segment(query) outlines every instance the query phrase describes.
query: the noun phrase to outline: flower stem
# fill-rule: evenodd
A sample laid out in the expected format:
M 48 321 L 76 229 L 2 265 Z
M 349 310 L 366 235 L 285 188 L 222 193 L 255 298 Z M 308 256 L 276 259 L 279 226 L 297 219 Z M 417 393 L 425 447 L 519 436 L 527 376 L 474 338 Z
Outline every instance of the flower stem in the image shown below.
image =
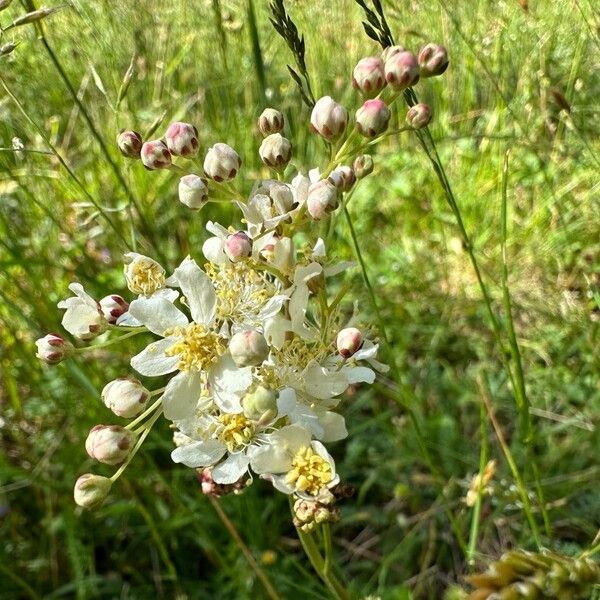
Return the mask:
M 301 529 L 296 529 L 299 538 L 303 548 L 311 564 L 316 572 L 325 584 L 334 597 L 340 600 L 349 600 L 350 596 L 341 583 L 337 579 L 330 569 L 330 558 L 323 559 L 312 534 L 303 532 Z
M 136 328 L 136 330 L 115 338 L 112 338 L 106 341 L 99 344 L 87 346 L 85 347 L 77 348 L 76 351 L 81 353 L 104 348 L 139 334 L 146 330 L 145 326 L 144 328 Z
M 241 550 L 250 566 L 262 583 L 269 597 L 273 600 L 280 600 L 280 597 L 274 588 L 265 572 L 260 566 L 243 540 L 233 523 L 223 510 L 218 500 L 209 495 L 208 498 L 217 514 L 223 523 L 229 533 Z

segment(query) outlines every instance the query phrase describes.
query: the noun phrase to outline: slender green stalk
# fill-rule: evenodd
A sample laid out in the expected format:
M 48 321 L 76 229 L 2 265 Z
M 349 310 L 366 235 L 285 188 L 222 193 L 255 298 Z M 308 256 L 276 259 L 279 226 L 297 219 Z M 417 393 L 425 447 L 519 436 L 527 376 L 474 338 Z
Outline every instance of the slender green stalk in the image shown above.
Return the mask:
M 119 229 L 106 213 L 102 207 L 87 190 L 83 184 L 56 148 L 51 142 L 44 131 L 28 114 L 20 101 L 12 92 L 0 74 L 0 82 L 9 96 L 29 123 L 33 126 L 44 142 L 56 157 L 60 163 L 77 186 L 84 194 L 99 212 L 102 217 L 113 230 L 124 244 L 131 250 L 129 243 Z
M 541 483 L 541 479 L 535 458 L 535 434 L 530 415 L 530 406 L 527 394 L 520 350 L 515 331 L 512 313 L 512 305 L 508 281 L 508 268 L 506 244 L 507 240 L 507 197 L 508 175 L 508 151 L 504 158 L 502 177 L 501 227 L 502 233 L 501 240 L 502 274 L 501 283 L 502 287 L 504 308 L 506 317 L 506 330 L 509 342 L 509 348 L 512 360 L 515 367 L 515 375 L 516 385 L 514 392 L 520 407 L 520 414 L 522 426 L 525 432 L 524 439 L 532 467 L 540 509 L 544 523 L 545 532 L 549 539 L 552 535 L 551 523 L 545 505 L 545 500 Z
M 384 319 L 381 314 L 373 287 L 370 281 L 351 217 L 346 205 L 342 208 L 348 224 L 355 253 L 360 265 L 363 278 L 370 297 L 371 303 L 376 314 L 379 329 L 385 343 L 392 371 L 400 392 L 400 396 L 392 396 L 402 406 L 407 413 L 412 425 L 421 451 L 432 474 L 434 474 L 441 487 L 442 476 L 435 464 L 428 448 L 417 417 L 412 407 L 413 393 L 409 386 L 404 382 L 396 361 L 396 355 L 390 341 Z M 444 509 L 461 550 L 466 554 L 467 546 L 459 525 L 444 499 Z
M 319 550 L 312 534 L 303 532 L 301 529 L 295 529 L 305 552 L 313 568 L 325 584 L 333 596 L 339 600 L 350 600 L 349 594 L 331 571 L 326 569 L 326 562 Z
M 480 407 L 480 437 L 481 443 L 479 469 L 479 482 L 476 500 L 473 511 L 469 539 L 466 559 L 469 565 L 473 564 L 475 555 L 479 528 L 482 497 L 484 486 L 483 476 L 487 462 L 488 447 L 486 414 L 483 404 Z
M 482 382 L 479 382 L 480 386 L 481 396 L 494 429 L 495 433 L 507 462 L 515 479 L 526 517 L 530 526 L 531 531 L 538 550 L 541 549 L 541 539 L 539 530 L 534 517 L 527 490 L 516 463 L 508 445 L 505 440 L 498 422 L 496 418 L 486 389 Z
M 217 514 L 223 523 L 228 532 L 240 548 L 250 566 L 262 583 L 268 596 L 273 600 L 280 600 L 280 596 L 276 591 L 263 569 L 262 569 L 241 537 L 234 524 L 225 513 L 217 499 L 209 495 L 208 498 Z
M 85 106 L 79 97 L 60 61 L 53 49 L 50 45 L 44 31 L 43 23 L 39 22 L 35 24 L 38 32 L 38 36 L 42 43 L 51 61 L 73 100 L 78 107 L 92 135 L 96 140 L 104 156 L 126 196 L 130 204 L 134 206 L 140 220 L 141 226 L 152 243 L 155 250 L 163 261 L 165 257 L 160 253 L 160 249 L 154 236 L 153 231 L 133 193 L 126 181 L 118 166 L 114 160 Z

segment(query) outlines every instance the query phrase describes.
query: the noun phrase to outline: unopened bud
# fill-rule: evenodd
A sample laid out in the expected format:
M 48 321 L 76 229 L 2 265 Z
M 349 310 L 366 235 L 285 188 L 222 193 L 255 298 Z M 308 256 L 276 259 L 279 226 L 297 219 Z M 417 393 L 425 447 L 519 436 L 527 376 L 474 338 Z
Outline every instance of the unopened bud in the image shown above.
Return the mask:
M 348 191 L 353 186 L 356 181 L 356 175 L 354 171 L 350 166 L 342 165 L 332 171 L 328 177 L 328 181 L 341 191 Z
M 198 138 L 198 131 L 193 125 L 181 122 L 173 122 L 167 129 L 165 136 L 167 146 L 170 152 L 174 156 L 190 157 L 196 155 L 199 147 Z
M 250 256 L 252 252 L 252 240 L 245 232 L 239 231 L 228 236 L 224 243 L 224 251 L 228 258 L 233 262 L 237 262 Z
M 408 51 L 403 51 L 391 55 L 385 62 L 385 70 L 386 80 L 395 90 L 400 91 L 417 83 L 419 79 L 419 67 L 416 56 L 412 53 Z
M 376 95 L 385 87 L 386 83 L 384 68 L 384 63 L 382 59 L 378 57 L 367 57 L 360 60 L 355 67 L 353 71 L 352 83 L 353 87 L 365 95 L 370 96 Z
M 269 389 L 259 385 L 253 392 L 246 394 L 242 401 L 244 415 L 250 419 L 257 421 L 268 422 L 274 419 L 277 414 L 277 393 Z
M 319 99 L 316 103 L 312 111 L 311 118 L 311 128 L 313 132 L 317 133 L 330 142 L 335 141 L 341 137 L 348 123 L 348 112 L 342 105 L 336 102 L 330 96 L 326 96 Z
M 118 425 L 96 425 L 90 431 L 85 443 L 85 447 L 87 452 L 90 457 L 104 464 L 115 465 L 123 462 L 128 455 L 136 436 L 130 431 Z
M 385 102 L 379 99 L 372 99 L 365 102 L 356 112 L 356 127 L 360 134 L 366 137 L 373 138 L 382 133 L 387 129 L 390 116 L 390 112 Z
M 47 364 L 54 365 L 59 363 L 70 355 L 74 349 L 72 344 L 60 336 L 53 334 L 48 334 L 44 337 L 36 340 L 37 352 L 35 356 Z
M 104 317 L 110 324 L 115 325 L 120 317 L 128 311 L 129 305 L 121 296 L 114 294 L 105 297 L 100 300 L 100 308 Z
M 424 78 L 440 75 L 446 71 L 449 63 L 447 51 L 445 47 L 434 43 L 430 43 L 421 48 L 418 55 L 418 62 L 420 69 L 421 76 Z
M 122 155 L 128 158 L 138 159 L 140 156 L 143 144 L 142 136 L 138 132 L 131 130 L 123 130 L 117 137 L 117 145 Z
M 369 155 L 360 155 L 353 161 L 353 168 L 357 179 L 361 179 L 369 175 L 373 171 L 374 165 L 373 158 Z
M 280 169 L 286 166 L 290 160 L 292 155 L 292 147 L 290 141 L 279 133 L 274 133 L 266 137 L 261 144 L 259 150 L 259 154 L 264 164 L 271 168 Z
M 220 182 L 233 179 L 239 171 L 241 164 L 241 159 L 234 149 L 224 143 L 217 143 L 208 150 L 204 162 L 204 170 L 207 176 L 215 181 Z
M 234 362 L 238 367 L 257 366 L 261 364 L 267 357 L 269 353 L 269 348 L 264 335 L 256 330 L 248 329 L 237 333 L 233 335 L 229 343 L 229 350 Z
M 259 117 L 258 122 L 258 127 L 264 137 L 268 136 L 272 134 L 279 133 L 284 128 L 284 118 L 281 112 L 272 108 L 266 108 Z
M 192 174 L 181 177 L 178 188 L 178 196 L 181 203 L 193 210 L 198 210 L 207 202 L 209 190 L 204 181 L 197 175 Z
M 428 125 L 432 118 L 431 108 L 426 104 L 420 103 L 411 107 L 407 113 L 406 117 L 406 121 L 409 126 L 415 129 L 420 129 Z
M 141 150 L 141 159 L 146 169 L 151 170 L 161 169 L 170 167 L 172 163 L 171 154 L 165 143 L 161 140 L 154 140 L 143 143 Z
M 109 478 L 88 473 L 79 477 L 76 482 L 74 488 L 74 499 L 76 504 L 84 508 L 91 509 L 99 507 L 107 497 L 113 482 Z
M 406 50 L 405 48 L 399 45 L 393 45 L 395 46 L 390 46 L 384 49 L 381 55 L 382 61 L 385 63 L 392 56 L 401 52 L 405 52 Z
M 311 185 L 309 189 L 307 200 L 307 209 L 312 218 L 316 220 L 322 219 L 328 214 L 337 208 L 339 199 L 338 189 L 328 180 L 321 180 Z
M 356 328 L 350 327 L 342 330 L 337 334 L 336 343 L 337 349 L 340 355 L 345 359 L 349 358 L 359 350 L 363 342 L 363 337 L 361 332 Z
M 104 404 L 116 415 L 126 418 L 132 418 L 138 415 L 144 410 L 150 395 L 149 391 L 142 385 L 140 381 L 134 378 L 118 378 L 106 384 L 101 393 L 101 397 Z

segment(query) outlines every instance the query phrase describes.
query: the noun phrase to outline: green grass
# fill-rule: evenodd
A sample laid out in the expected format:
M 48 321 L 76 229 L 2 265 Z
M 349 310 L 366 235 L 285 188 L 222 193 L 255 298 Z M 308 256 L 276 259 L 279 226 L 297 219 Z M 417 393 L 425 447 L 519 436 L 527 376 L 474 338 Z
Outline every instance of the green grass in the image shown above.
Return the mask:
M 342 478 L 356 487 L 356 495 L 342 504 L 342 520 L 333 527 L 335 557 L 353 597 L 441 598 L 442 591 L 471 571 L 449 523 L 449 514 L 467 541 L 474 516 L 463 500 L 480 463 L 482 434 L 498 467 L 490 495 L 483 496 L 475 542 L 475 569 L 510 547 L 535 547 L 518 489 L 486 411 L 481 425 L 482 394 L 488 397 L 524 483 L 543 545 L 574 556 L 590 546 L 600 526 L 598 409 L 599 405 L 600 239 L 598 26 L 600 15 L 592 2 L 532 2 L 528 12 L 517 3 L 418 1 L 407 3 L 385 2 L 389 24 L 398 42 L 415 50 L 430 39 L 447 45 L 452 63 L 444 76 L 418 84 L 419 97 L 433 106 L 435 118 L 431 128 L 503 332 L 503 347 L 519 352 L 535 443 L 529 451 L 519 431 L 519 416 L 502 361 L 516 361 L 498 345 L 456 221 L 429 162 L 413 135 L 391 136 L 378 150 L 375 173 L 358 186 L 349 209 L 401 378 L 436 471 L 432 473 L 406 411 L 395 400 L 398 382 L 383 380 L 372 390 L 360 389 L 343 401 L 351 436 L 333 449 Z M 2 58 L 0 76 L 24 110 L 1 88 L 0 146 L 7 149 L 16 135 L 31 149 L 54 147 L 75 175 L 71 177 L 53 154 L 27 153 L 24 159 L 0 150 L 0 598 L 262 598 L 265 590 L 200 489 L 192 471 L 170 462 L 171 438 L 166 422 L 160 422 L 101 510 L 86 514 L 75 507 L 70 494 L 77 475 L 94 468 L 82 445 L 91 425 L 115 420 L 99 400 L 99 391 L 107 380 L 128 371 L 122 350 L 134 351 L 134 343 L 45 370 L 34 357 L 34 339 L 61 326 L 57 305 L 71 281 L 81 281 L 93 295 L 124 291 L 120 259 L 131 239 L 128 211 L 123 209 L 131 193 L 144 218 L 136 220 L 137 247 L 173 268 L 187 252 L 199 256 L 208 218 L 226 223 L 238 215 L 227 206 L 191 213 L 177 201 L 177 172 L 151 173 L 117 155 L 113 139 L 121 126 L 146 132 L 157 119 L 190 121 L 198 126 L 203 148 L 223 140 L 238 150 L 244 161 L 242 188 L 261 172 L 255 120 L 266 102 L 284 112 L 297 166 L 306 169 L 326 161 L 324 146 L 308 131 L 309 114 L 286 70 L 293 57 L 269 24 L 266 2 L 74 2 L 45 21 L 45 34 L 115 164 L 114 171 L 31 25 L 4 32 L 3 41 L 21 41 L 15 52 Z M 325 598 L 327 593 L 302 553 L 284 498 L 259 480 L 244 495 L 224 498 L 221 504 L 260 563 L 265 552 L 275 551 L 275 563 L 262 566 L 283 598 Z M 290 1 L 286 5 L 306 39 L 307 63 L 315 96 L 330 94 L 353 111 L 360 103 L 348 82 L 357 59 L 380 51 L 362 32 L 360 10 L 349 0 L 321 3 Z M 358 269 L 346 275 L 367 325 L 378 325 L 374 308 Z M 346 220 L 339 218 L 333 236 L 334 254 L 340 258 L 355 256 Z M 531 456 L 538 465 L 553 537 L 546 536 L 537 500 Z M 112 108 L 133 55 L 135 74 L 117 113 Z M 503 159 L 508 149 L 506 240 L 503 234 Z M 3 26 L 26 10 L 16 1 L 0 17 Z M 502 244 L 506 244 L 506 280 L 503 284 Z M 560 108 L 561 94 L 569 102 L 570 114 Z M 404 108 L 397 104 L 396 125 L 403 120 Z M 97 203 L 114 226 L 97 214 Z

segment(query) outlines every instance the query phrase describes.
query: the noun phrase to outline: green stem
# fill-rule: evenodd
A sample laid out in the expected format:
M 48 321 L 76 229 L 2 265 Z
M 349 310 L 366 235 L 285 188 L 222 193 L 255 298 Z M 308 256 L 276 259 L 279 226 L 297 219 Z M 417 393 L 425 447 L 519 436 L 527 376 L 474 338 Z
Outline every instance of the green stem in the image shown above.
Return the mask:
M 482 403 L 480 407 L 480 437 L 481 443 L 479 469 L 479 482 L 476 500 L 473 511 L 467 553 L 467 561 L 469 565 L 473 565 L 476 549 L 479 526 L 482 498 L 484 486 L 484 473 L 487 462 L 488 445 L 485 408 Z
M 394 379 L 399 386 L 400 396 L 393 395 L 394 400 L 400 404 L 407 413 L 412 425 L 421 451 L 432 474 L 434 474 L 439 485 L 443 490 L 443 476 L 435 464 L 428 448 L 417 417 L 411 405 L 411 401 L 413 394 L 409 385 L 404 382 L 397 365 L 395 353 L 388 335 L 386 326 L 378 305 L 375 293 L 367 273 L 366 265 L 363 258 L 351 217 L 346 205 L 343 205 L 343 211 L 347 221 L 356 256 L 360 265 L 363 278 L 369 294 L 372 306 L 375 311 L 379 329 L 385 343 Z M 466 554 L 467 548 L 460 526 L 443 498 L 443 506 L 461 550 Z
M 112 338 L 102 343 L 79 348 L 76 349 L 76 352 L 81 353 L 92 351 L 105 348 L 121 341 L 139 334 L 145 331 L 147 331 L 145 327 L 143 328 L 136 328 L 136 330 L 115 338 Z
M 311 533 L 304 533 L 301 529 L 295 529 L 305 552 L 315 571 L 325 584 L 333 596 L 339 600 L 349 600 L 350 597 L 348 593 L 332 572 L 325 569 L 326 563 L 321 554 Z
M 260 566 L 243 540 L 233 523 L 225 513 L 217 499 L 209 495 L 208 498 L 217 514 L 223 523 L 228 532 L 237 544 L 241 550 L 249 564 L 263 585 L 268 596 L 273 600 L 280 600 L 280 597 L 271 583 L 267 575 Z

